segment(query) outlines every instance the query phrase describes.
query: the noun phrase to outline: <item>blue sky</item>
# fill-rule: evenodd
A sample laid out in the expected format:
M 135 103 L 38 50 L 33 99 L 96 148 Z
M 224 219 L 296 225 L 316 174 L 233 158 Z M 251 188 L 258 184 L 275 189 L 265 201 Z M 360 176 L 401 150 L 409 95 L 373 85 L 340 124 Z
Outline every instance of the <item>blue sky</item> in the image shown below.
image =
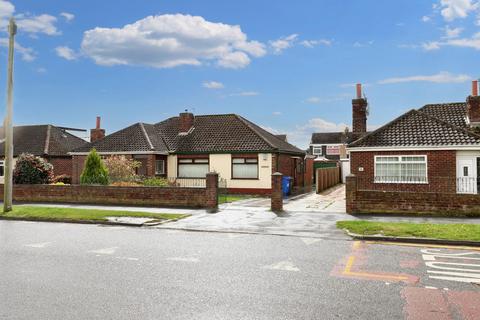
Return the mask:
M 477 69 L 480 46 L 480 4 L 472 0 L 326 1 L 314 0 L 292 1 L 122 1 L 92 1 L 25 0 L 0 2 L 0 88 L 5 88 L 6 66 L 5 28 L 8 17 L 14 14 L 19 25 L 15 66 L 14 120 L 16 124 L 33 124 L 48 123 L 72 127 L 91 128 L 97 115 L 101 115 L 104 128 L 110 133 L 138 121 L 156 123 L 187 108 L 197 114 L 224 113 L 237 113 L 277 133 L 288 133 L 290 141 L 302 147 L 308 144 L 311 132 L 340 130 L 351 123 L 351 100 L 354 96 L 353 83 L 363 82 L 370 105 L 369 126 L 375 127 L 412 108 L 435 102 L 464 101 L 470 90 L 470 80 L 479 77 Z M 0 101 L 5 101 L 5 91 L 0 90 Z

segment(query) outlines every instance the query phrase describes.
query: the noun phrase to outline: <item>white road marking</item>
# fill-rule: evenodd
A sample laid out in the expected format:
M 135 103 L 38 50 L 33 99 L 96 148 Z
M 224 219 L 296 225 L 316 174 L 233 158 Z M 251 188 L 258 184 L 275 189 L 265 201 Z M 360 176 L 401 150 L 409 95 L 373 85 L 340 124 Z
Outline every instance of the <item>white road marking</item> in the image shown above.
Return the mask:
M 101 255 L 111 255 L 115 253 L 118 248 L 119 247 L 109 247 L 111 248 L 106 248 L 95 250 L 94 250 L 88 252 L 93 253 Z
M 477 252 L 470 252 L 450 253 L 442 251 L 439 249 L 422 249 L 421 251 L 423 259 L 427 268 L 431 268 L 427 271 L 430 279 L 435 279 L 468 283 L 480 283 L 480 264 L 474 263 L 462 263 L 465 262 L 478 262 L 480 259 L 480 254 Z
M 166 260 L 171 261 L 188 262 L 196 263 L 200 261 L 198 258 L 194 257 L 171 257 L 166 259 Z
M 44 248 L 50 244 L 52 243 L 50 242 L 44 242 L 42 243 L 27 244 L 23 246 L 34 248 Z
M 301 238 L 302 241 L 307 245 L 309 245 L 322 241 L 322 239 L 310 238 Z
M 426 289 L 439 289 L 437 287 L 429 286 L 425 286 Z
M 263 269 L 276 270 L 288 271 L 297 272 L 301 270 L 291 262 L 289 261 L 282 261 L 271 265 L 264 266 L 262 267 Z
M 138 258 L 128 257 L 122 257 L 118 256 L 114 258 L 124 260 L 134 261 L 136 261 L 140 260 Z

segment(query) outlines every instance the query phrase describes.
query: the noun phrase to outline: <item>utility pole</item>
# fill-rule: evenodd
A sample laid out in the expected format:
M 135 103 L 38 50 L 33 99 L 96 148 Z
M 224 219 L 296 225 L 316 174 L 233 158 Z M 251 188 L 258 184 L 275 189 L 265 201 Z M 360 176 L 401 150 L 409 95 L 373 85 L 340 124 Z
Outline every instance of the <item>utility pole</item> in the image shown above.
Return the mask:
M 7 104 L 6 117 L 4 122 L 5 140 L 5 155 L 4 178 L 4 206 L 3 213 L 8 212 L 12 210 L 13 177 L 13 128 L 12 124 L 13 110 L 13 71 L 14 49 L 14 39 L 17 29 L 14 18 L 12 17 L 9 22 L 8 30 L 9 36 L 8 62 L 7 81 Z

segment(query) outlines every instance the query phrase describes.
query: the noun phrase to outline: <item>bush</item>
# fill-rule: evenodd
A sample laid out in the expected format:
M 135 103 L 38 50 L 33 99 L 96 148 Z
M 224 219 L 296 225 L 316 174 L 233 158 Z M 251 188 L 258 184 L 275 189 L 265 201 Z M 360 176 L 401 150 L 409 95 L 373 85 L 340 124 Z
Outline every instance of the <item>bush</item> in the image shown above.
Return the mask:
M 167 187 L 169 184 L 167 179 L 165 178 L 161 178 L 153 177 L 151 178 L 147 178 L 144 180 L 143 181 L 143 185 L 146 186 L 152 186 L 163 187 Z
M 13 183 L 18 184 L 50 184 L 53 180 L 53 166 L 44 159 L 40 157 L 29 154 L 21 154 L 18 158 L 16 162 L 15 167 L 13 174 Z
M 137 187 L 142 185 L 137 182 L 130 181 L 118 181 L 110 184 L 111 186 L 124 187 Z
M 108 171 L 110 182 L 129 182 L 138 181 L 139 178 L 136 174 L 136 168 L 140 167 L 141 163 L 132 159 L 127 158 L 122 155 L 114 155 L 103 160 Z
M 95 149 L 92 149 L 89 154 L 85 162 L 84 169 L 80 177 L 80 184 L 92 184 L 107 185 L 109 184 L 108 171 L 99 155 L 98 154 Z
M 71 184 L 71 180 L 72 180 L 71 176 L 64 174 L 56 176 L 55 176 L 53 180 L 53 183 L 58 184 L 58 183 L 67 184 Z

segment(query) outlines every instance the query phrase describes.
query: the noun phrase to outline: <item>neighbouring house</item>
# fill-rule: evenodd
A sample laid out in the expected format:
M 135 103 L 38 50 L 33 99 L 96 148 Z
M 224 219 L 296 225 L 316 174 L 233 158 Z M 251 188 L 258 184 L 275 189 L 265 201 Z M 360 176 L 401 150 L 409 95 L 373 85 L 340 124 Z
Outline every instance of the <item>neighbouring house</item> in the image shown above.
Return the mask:
M 417 110 L 411 110 L 358 140 L 349 144 L 348 149 L 350 153 L 351 173 L 355 175 L 355 190 L 387 191 L 398 192 L 389 196 L 389 200 L 384 202 L 385 193 L 374 201 L 370 200 L 363 203 L 380 210 L 379 206 L 384 205 L 385 210 L 393 208 L 396 200 L 403 199 L 402 203 L 396 204 L 403 209 L 408 207 L 412 210 L 431 211 L 441 207 L 446 210 L 453 209 L 461 211 L 473 204 L 480 203 L 477 198 L 469 198 L 463 197 L 449 198 L 443 194 L 478 194 L 480 179 L 480 100 L 478 94 L 478 84 L 476 80 L 472 84 L 472 94 L 466 98 L 466 102 L 429 104 Z M 404 199 L 408 193 L 417 198 L 408 200 Z M 355 201 L 359 206 L 362 197 L 358 195 Z M 372 192 L 362 194 L 366 197 L 372 196 Z
M 346 149 L 347 145 L 368 133 L 367 128 L 368 104 L 366 99 L 362 97 L 362 88 L 361 84 L 356 84 L 356 90 L 357 98 L 352 100 L 352 131 L 350 132 L 346 127 L 344 131 L 338 132 L 324 132 L 312 133 L 309 149 L 309 154 L 314 155 L 316 158 L 330 160 L 335 160 L 348 159 L 349 156 Z
M 54 176 L 65 175 L 72 176 L 72 157 L 67 153 L 88 143 L 86 141 L 68 132 L 69 131 L 85 131 L 80 129 L 61 127 L 47 124 L 45 125 L 35 125 L 15 126 L 13 129 L 13 147 L 14 162 L 19 155 L 23 153 L 27 153 L 43 157 L 54 166 Z M 4 159 L 5 155 L 4 130 L 1 126 L 0 131 L 0 167 L 0 183 L 3 184 L 4 174 Z
M 91 149 L 95 148 L 101 156 L 124 155 L 141 163 L 137 173 L 142 176 L 158 176 L 173 180 L 178 178 L 187 179 L 204 179 L 207 172 L 216 171 L 230 192 L 255 194 L 267 194 L 271 192 L 271 174 L 278 171 L 293 178 L 293 186 L 302 188 L 305 184 L 304 171 L 305 152 L 287 142 L 285 137 L 278 137 L 237 114 L 201 115 L 195 116 L 191 113 L 185 112 L 155 124 L 137 123 L 78 148 L 70 153 L 73 157 L 73 183 L 79 183 L 79 177 L 83 169 L 85 159 Z M 97 128 L 92 130 L 101 130 L 97 122 Z

